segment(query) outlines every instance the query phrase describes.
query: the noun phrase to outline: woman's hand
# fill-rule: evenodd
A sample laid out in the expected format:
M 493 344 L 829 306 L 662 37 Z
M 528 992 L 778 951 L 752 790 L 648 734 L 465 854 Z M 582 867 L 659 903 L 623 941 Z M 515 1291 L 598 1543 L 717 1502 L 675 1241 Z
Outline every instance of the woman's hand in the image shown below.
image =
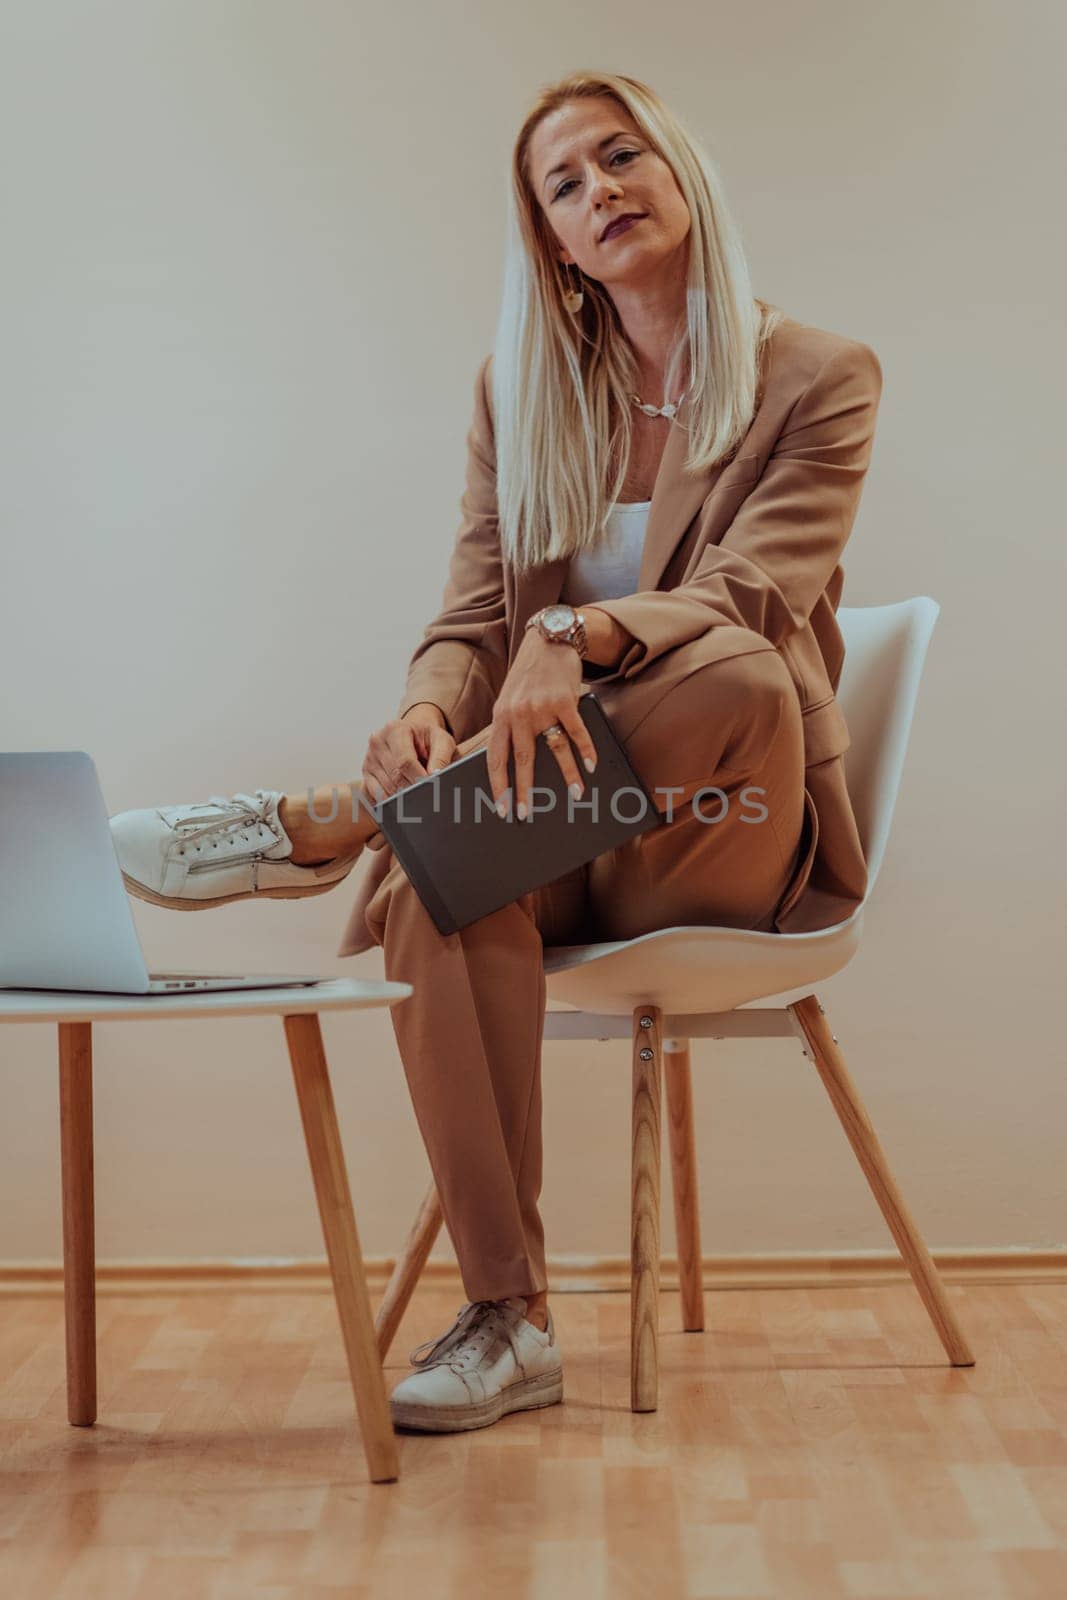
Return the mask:
M 422 777 L 434 773 L 449 764 L 455 752 L 456 741 L 446 727 L 443 712 L 431 702 L 422 702 L 410 708 L 402 718 L 391 720 L 370 736 L 362 770 L 363 793 L 372 804 L 378 804 L 382 799 Z M 367 840 L 368 848 L 379 849 L 387 842 L 380 829 Z
M 502 816 L 507 812 L 509 754 L 515 759 L 515 812 L 521 821 L 525 818 L 533 775 L 536 737 L 553 723 L 559 723 L 572 740 L 589 771 L 595 769 L 596 749 L 577 708 L 582 681 L 582 665 L 577 650 L 565 642 L 556 643 L 545 640 L 535 628 L 528 628 L 494 705 L 491 734 L 487 747 L 488 769 L 494 803 Z M 578 799 L 585 787 L 569 743 L 563 741 L 552 751 L 568 784 Z

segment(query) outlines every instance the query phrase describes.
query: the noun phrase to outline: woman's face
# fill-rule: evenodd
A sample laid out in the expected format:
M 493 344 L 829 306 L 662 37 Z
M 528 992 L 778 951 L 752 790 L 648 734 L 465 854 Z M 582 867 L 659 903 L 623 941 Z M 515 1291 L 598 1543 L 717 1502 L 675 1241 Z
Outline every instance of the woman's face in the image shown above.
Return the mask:
M 529 170 L 535 192 L 558 246 L 558 260 L 577 264 L 583 274 L 601 282 L 610 294 L 613 287 L 639 287 L 651 284 L 684 245 L 691 223 L 688 208 L 669 166 L 651 147 L 628 112 L 610 97 L 572 101 L 544 117 L 533 132 L 529 147 Z M 614 220 L 634 212 L 642 219 L 605 239 L 604 230 Z

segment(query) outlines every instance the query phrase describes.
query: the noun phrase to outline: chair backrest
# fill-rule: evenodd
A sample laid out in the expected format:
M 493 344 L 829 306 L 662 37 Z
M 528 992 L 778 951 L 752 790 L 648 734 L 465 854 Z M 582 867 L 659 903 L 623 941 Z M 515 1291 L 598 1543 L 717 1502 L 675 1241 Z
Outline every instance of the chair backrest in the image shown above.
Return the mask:
M 848 724 L 851 743 L 844 760 L 847 784 L 868 868 L 867 897 L 871 893 L 885 853 L 898 792 L 927 649 L 941 606 L 928 596 L 918 596 L 898 603 L 867 607 L 838 607 L 837 618 L 847 649 L 836 696 Z

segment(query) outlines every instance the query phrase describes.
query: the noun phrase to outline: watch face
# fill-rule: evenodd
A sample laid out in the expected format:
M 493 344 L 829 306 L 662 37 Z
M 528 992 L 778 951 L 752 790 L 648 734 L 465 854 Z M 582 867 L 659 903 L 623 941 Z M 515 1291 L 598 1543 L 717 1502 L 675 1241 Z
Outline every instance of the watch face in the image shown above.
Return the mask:
M 561 603 L 548 606 L 543 615 L 543 623 L 548 632 L 566 632 L 571 626 L 575 619 L 574 609 L 568 604 Z

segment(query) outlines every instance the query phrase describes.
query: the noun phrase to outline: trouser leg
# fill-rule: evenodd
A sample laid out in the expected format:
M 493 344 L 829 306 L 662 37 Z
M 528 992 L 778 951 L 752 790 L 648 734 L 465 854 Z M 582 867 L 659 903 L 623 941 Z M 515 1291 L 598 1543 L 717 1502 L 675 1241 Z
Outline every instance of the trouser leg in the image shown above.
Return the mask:
M 625 939 L 668 926 L 703 925 L 774 931 L 774 914 L 793 876 L 804 822 L 804 742 L 801 707 L 789 670 L 773 645 L 735 628 L 716 629 L 662 660 L 666 693 L 637 723 L 630 712 L 629 684 L 622 680 L 606 681 L 597 691 L 629 758 L 664 817 L 663 824 L 596 858 L 588 867 L 589 918 L 597 939 Z
M 535 1294 L 547 1288 L 543 1223 L 537 1206 L 542 1184 L 541 1052 L 545 999 L 541 929 L 547 929 L 559 942 L 584 936 L 584 880 L 581 871 L 520 899 L 450 935 L 438 931 L 399 863 L 394 860 L 365 912 L 366 925 L 383 950 L 386 979 L 412 983 L 414 994 L 389 1009 L 414 1108 L 469 1300 Z M 458 745 L 460 755 L 484 737 L 480 734 Z
M 395 859 L 365 911 L 367 928 L 383 949 L 386 978 L 412 983 L 414 994 L 389 1009 L 401 1058 L 468 1299 L 534 1294 L 546 1288 L 544 1233 L 537 1203 L 542 1185 L 541 1052 L 545 1002 L 543 945 L 627 936 L 680 922 L 763 927 L 786 883 L 803 813 L 803 760 L 800 709 L 788 670 L 772 646 L 746 631 L 729 627 L 668 653 L 647 669 L 640 698 L 630 692 L 636 680 L 605 680 L 594 685 L 638 773 L 669 822 L 452 934 L 440 934 Z M 686 808 L 697 789 L 717 782 L 729 799 L 725 819 L 711 824 Z M 741 790 L 768 779 L 768 822 L 741 822 Z M 458 745 L 460 755 L 488 739 L 488 727 Z M 712 796 L 700 798 L 701 814 L 716 815 L 723 802 Z M 680 785 L 681 795 L 654 792 Z

